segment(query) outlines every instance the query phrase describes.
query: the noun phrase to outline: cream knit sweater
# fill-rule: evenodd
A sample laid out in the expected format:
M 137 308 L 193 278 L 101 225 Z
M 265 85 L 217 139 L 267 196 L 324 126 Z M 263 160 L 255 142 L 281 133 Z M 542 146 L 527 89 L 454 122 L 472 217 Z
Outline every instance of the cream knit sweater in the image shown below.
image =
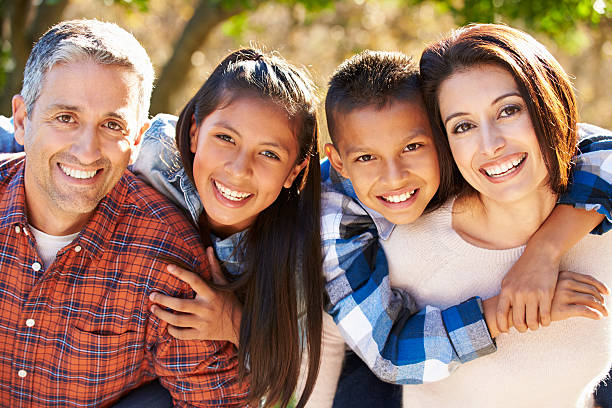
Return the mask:
M 436 383 L 404 387 L 404 406 L 413 408 L 422 407 L 589 407 L 592 389 L 608 371 L 612 360 L 612 316 L 598 321 L 578 318 L 552 323 L 549 327 L 521 334 L 514 330 L 497 338 L 498 351 L 492 354 L 462 365 L 448 378 Z M 397 226 L 390 238 L 383 245 L 389 261 L 391 286 L 404 288 L 414 295 L 419 306 L 429 304 L 447 308 L 475 295 L 485 299 L 499 293 L 501 280 L 523 251 L 523 247 L 506 250 L 488 250 L 473 246 L 462 239 L 452 228 L 452 200 L 445 206 L 409 225 Z M 612 287 L 612 233 L 601 237 L 591 236 L 585 237 L 562 259 L 561 269 L 590 274 Z

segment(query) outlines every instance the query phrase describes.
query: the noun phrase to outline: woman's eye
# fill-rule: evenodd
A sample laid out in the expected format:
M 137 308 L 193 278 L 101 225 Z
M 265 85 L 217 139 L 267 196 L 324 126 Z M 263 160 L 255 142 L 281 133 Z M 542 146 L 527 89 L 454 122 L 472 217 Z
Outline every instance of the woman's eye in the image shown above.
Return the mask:
M 264 151 L 260 153 L 266 157 L 276 160 L 280 160 L 280 158 L 278 155 L 271 151 Z
M 520 107 L 515 105 L 511 105 L 503 108 L 500 113 L 500 117 L 507 117 L 511 116 L 520 111 Z
M 357 157 L 356 161 L 366 162 L 370 161 L 374 159 L 374 156 L 370 154 L 364 154 L 366 155 L 362 155 L 358 157 Z
M 234 141 L 232 137 L 228 135 L 224 134 L 217 134 L 216 137 L 217 138 L 223 141 L 234 144 Z
M 62 123 L 74 123 L 75 121 L 71 115 L 65 114 L 61 114 L 56 117 L 57 120 Z
M 462 122 L 458 124 L 452 129 L 452 133 L 459 134 L 459 133 L 463 133 L 473 128 L 475 126 L 468 122 Z
M 410 143 L 412 144 L 408 144 L 404 149 L 404 151 L 415 151 L 421 147 L 424 146 L 420 143 Z

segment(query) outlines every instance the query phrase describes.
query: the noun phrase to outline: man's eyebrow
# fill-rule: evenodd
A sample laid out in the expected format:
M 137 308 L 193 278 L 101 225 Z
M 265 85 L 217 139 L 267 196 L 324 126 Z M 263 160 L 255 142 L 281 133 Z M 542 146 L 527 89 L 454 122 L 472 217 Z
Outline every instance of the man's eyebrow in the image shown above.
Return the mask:
M 81 110 L 79 107 L 71 105 L 61 104 L 52 104 L 54 105 L 50 105 L 47 109 L 47 111 L 61 110 L 72 111 L 80 112 Z

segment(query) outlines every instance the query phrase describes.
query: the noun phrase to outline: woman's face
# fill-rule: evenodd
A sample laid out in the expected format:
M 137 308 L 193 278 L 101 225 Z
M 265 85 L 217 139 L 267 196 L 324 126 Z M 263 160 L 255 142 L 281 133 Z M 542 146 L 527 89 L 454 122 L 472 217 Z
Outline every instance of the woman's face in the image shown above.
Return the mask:
M 299 147 L 292 126 L 284 110 L 271 102 L 254 97 L 241 97 L 214 111 L 204 119 L 198 128 L 193 122 L 191 130 L 191 151 L 195 154 L 193 166 L 193 174 L 196 186 L 206 213 L 211 230 L 218 235 L 223 237 L 248 228 L 255 220 L 258 214 L 274 202 L 283 187 L 289 188 L 301 169 L 306 165 L 305 161 L 296 166 Z
M 453 157 L 462 175 L 469 184 L 482 195 L 501 202 L 510 202 L 518 200 L 546 185 L 548 174 L 527 107 L 511 74 L 502 67 L 490 64 L 471 67 L 453 74 L 441 84 L 438 95 L 441 116 L 448 138 Z

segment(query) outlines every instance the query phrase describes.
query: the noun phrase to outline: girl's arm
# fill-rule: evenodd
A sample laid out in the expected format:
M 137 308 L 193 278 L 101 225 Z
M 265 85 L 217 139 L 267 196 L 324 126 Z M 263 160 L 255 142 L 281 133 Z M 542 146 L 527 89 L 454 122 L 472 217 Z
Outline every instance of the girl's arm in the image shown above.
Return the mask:
M 559 260 L 564 253 L 589 232 L 604 233 L 612 227 L 612 133 L 604 129 L 589 124 L 579 124 L 580 143 L 578 147 L 579 155 L 575 157 L 575 164 L 567 192 L 559 199 L 558 203 L 568 205 L 558 205 L 547 220 L 529 241 L 524 253 L 504 279 L 497 312 L 497 323 L 501 331 L 505 332 L 508 328 L 507 320 L 508 310 L 512 306 L 514 324 L 518 331 L 525 331 L 528 327 L 534 331 L 540 324 L 546 326 L 551 322 L 550 309 L 553 292 L 557 279 Z

